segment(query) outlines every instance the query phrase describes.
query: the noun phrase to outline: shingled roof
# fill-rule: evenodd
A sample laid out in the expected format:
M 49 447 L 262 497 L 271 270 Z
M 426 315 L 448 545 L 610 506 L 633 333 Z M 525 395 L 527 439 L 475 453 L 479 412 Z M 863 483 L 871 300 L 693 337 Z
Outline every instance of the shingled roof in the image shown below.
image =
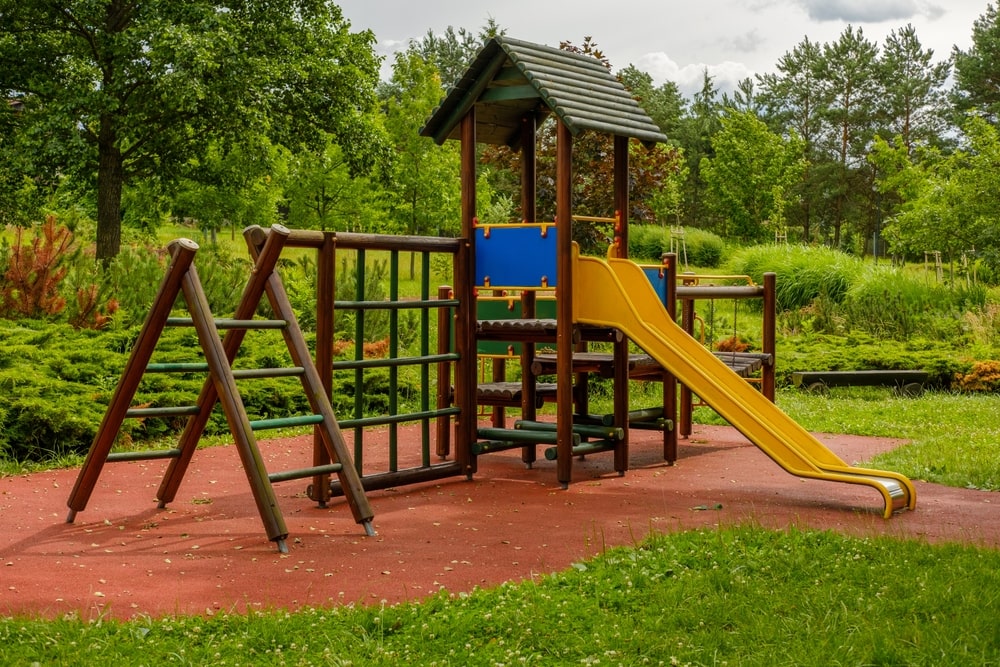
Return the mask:
M 514 146 L 519 145 L 523 116 L 534 111 L 540 120 L 553 112 L 575 136 L 586 130 L 639 139 L 647 143 L 666 142 L 667 138 L 623 86 L 597 58 L 501 36 L 489 40 L 419 133 L 441 144 L 446 140 L 459 138 L 460 121 L 475 104 L 476 110 L 476 136 L 479 143 Z

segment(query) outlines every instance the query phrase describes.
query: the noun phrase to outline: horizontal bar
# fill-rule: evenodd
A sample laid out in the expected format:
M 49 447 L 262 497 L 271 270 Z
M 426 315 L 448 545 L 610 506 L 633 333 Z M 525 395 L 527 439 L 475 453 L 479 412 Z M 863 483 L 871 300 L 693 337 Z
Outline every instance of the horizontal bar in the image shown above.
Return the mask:
M 573 447 L 573 456 L 581 456 L 613 450 L 616 445 L 614 442 L 603 440 L 599 441 L 591 441 Z M 550 447 L 545 450 L 545 457 L 547 460 L 554 461 L 558 459 L 558 451 L 556 447 Z
M 242 320 L 227 318 L 213 320 L 217 329 L 282 329 L 287 326 L 287 322 L 283 320 Z M 167 319 L 166 326 L 193 326 L 193 318 L 172 317 Z
M 693 287 L 679 286 L 676 289 L 676 298 L 680 300 L 705 299 L 737 299 L 760 298 L 764 295 L 764 288 L 759 286 L 697 286 Z
M 471 447 L 472 453 L 475 456 L 509 450 L 523 447 L 527 444 L 537 444 L 535 443 L 528 443 L 508 441 L 487 440 L 473 443 Z
M 433 419 L 439 417 L 460 415 L 461 411 L 457 406 L 443 409 L 420 412 L 391 415 L 386 415 L 374 417 L 338 420 L 338 424 L 342 429 L 385 425 Z
M 128 409 L 125 416 L 131 418 L 165 417 L 180 416 L 191 416 L 199 414 L 200 408 L 196 405 L 190 406 L 176 406 L 162 407 L 134 408 Z
M 145 372 L 150 373 L 181 373 L 208 372 L 208 365 L 205 363 L 150 363 L 145 367 Z
M 371 359 L 336 361 L 332 363 L 333 370 L 343 370 L 365 368 L 382 368 L 408 366 L 454 361 L 460 360 L 460 356 L 455 353 L 448 353 L 411 357 L 406 357 L 379 359 Z
M 290 417 L 250 421 L 249 423 L 251 430 L 262 430 L 311 425 L 322 423 L 323 419 L 323 415 L 302 415 Z
M 304 367 L 297 366 L 295 367 L 273 368 L 245 369 L 236 369 L 232 371 L 234 378 L 239 379 L 252 379 L 282 377 L 295 377 L 302 376 L 305 371 Z
M 465 474 L 462 465 L 454 461 L 425 467 L 412 468 L 393 472 L 379 473 L 363 476 L 360 480 L 365 491 L 371 491 L 435 480 L 447 477 Z M 332 479 L 330 483 L 330 492 L 333 497 L 343 496 L 343 490 L 339 480 Z
M 337 473 L 343 470 L 343 465 L 338 462 L 329 464 L 300 469 L 296 469 L 267 474 L 269 481 L 273 483 L 301 479 L 307 477 Z
M 287 247 L 303 247 L 320 248 L 328 237 L 332 237 L 338 249 L 361 249 L 395 251 L 436 252 L 458 253 L 463 243 L 463 239 L 455 238 L 385 235 L 342 232 L 326 232 L 314 230 L 291 230 L 284 244 Z
M 289 367 L 285 368 L 237 369 L 232 371 L 234 378 L 245 379 L 300 376 L 304 374 L 304 367 Z M 146 365 L 146 372 L 153 373 L 183 373 L 208 372 L 209 368 L 206 363 L 154 363 Z
M 368 310 L 400 310 L 434 308 L 456 307 L 460 306 L 460 301 L 453 299 L 432 299 L 428 300 L 388 301 L 337 301 L 333 304 L 335 309 Z
M 173 458 L 178 458 L 181 453 L 180 449 L 173 448 L 165 450 L 154 450 L 127 452 L 112 452 L 107 455 L 106 461 L 111 462 L 150 460 Z
M 592 437 L 608 439 L 620 440 L 624 439 L 624 429 L 608 425 L 578 424 L 574 423 L 572 426 L 573 432 L 584 437 Z M 516 420 L 513 428 L 518 429 L 545 431 L 550 431 L 555 432 L 558 424 L 550 422 L 540 422 L 524 420 Z
M 494 440 L 514 442 L 528 444 L 556 444 L 558 440 L 558 435 L 556 431 L 542 430 L 518 429 L 486 428 L 478 428 L 477 437 L 486 440 Z M 580 443 L 581 435 L 573 432 L 572 437 L 574 446 Z

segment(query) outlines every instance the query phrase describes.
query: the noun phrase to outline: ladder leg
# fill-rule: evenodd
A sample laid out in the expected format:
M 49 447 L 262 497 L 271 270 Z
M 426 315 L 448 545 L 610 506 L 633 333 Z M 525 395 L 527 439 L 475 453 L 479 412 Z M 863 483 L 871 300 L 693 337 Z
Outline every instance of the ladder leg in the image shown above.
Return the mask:
M 120 380 L 67 502 L 69 511 L 66 521 L 72 524 L 77 513 L 85 508 L 117 436 L 156 344 L 160 337 L 181 287 L 182 280 L 191 266 L 198 247 L 194 242 L 187 239 L 179 239 L 170 244 L 172 259 L 128 360 Z
M 368 532 L 373 514 L 364 491 L 360 476 L 355 467 L 316 368 L 311 359 L 310 354 L 279 277 L 273 272 L 268 279 L 267 292 L 272 308 L 277 316 L 288 323 L 283 333 L 294 363 L 304 368 L 302 382 L 313 411 L 323 416 L 323 422 L 320 426 L 321 435 L 331 459 L 342 464 L 337 474 L 355 519 L 359 523 L 365 524 Z
M 209 367 L 211 379 L 226 416 L 234 442 L 244 468 L 260 515 L 269 539 L 278 543 L 280 550 L 285 551 L 284 541 L 288 534 L 284 521 L 237 388 L 230 364 L 231 359 L 223 342 L 219 337 L 204 293 L 200 286 L 195 269 L 191 267 L 183 283 L 185 297 Z M 204 413 L 211 405 L 200 405 Z M 203 395 L 212 393 L 203 391 Z

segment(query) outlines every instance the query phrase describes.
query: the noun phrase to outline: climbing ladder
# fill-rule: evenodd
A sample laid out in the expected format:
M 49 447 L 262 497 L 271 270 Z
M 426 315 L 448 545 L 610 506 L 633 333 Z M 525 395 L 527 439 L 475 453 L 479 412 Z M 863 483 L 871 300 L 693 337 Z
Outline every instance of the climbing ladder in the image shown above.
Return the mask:
M 369 536 L 374 535 L 371 510 L 328 398 L 275 267 L 289 231 L 275 224 L 262 249 L 250 248 L 256 262 L 233 319 L 214 319 L 193 262 L 198 245 L 189 239 L 178 239 L 168 246 L 171 262 L 69 498 L 67 523 L 72 523 L 77 513 L 84 509 L 106 462 L 171 459 L 157 494 L 160 509 L 173 501 L 215 404 L 221 403 L 267 535 L 286 554 L 287 531 L 271 483 L 336 473 L 354 517 Z M 312 424 L 320 434 L 331 463 L 268 474 L 258 447 L 254 431 Z M 249 421 L 235 379 L 286 377 L 299 376 L 314 414 L 264 420 Z M 194 405 L 173 407 L 130 407 L 145 372 L 209 373 Z M 110 452 L 125 418 L 188 417 L 176 449 L 140 452 Z M 292 359 L 293 367 L 237 370 L 231 368 L 248 329 L 280 329 Z M 194 326 L 206 362 L 195 364 L 154 364 L 149 361 L 166 326 Z M 258 306 L 266 292 L 275 320 L 254 318 Z M 169 316 L 180 292 L 188 306 L 189 319 Z

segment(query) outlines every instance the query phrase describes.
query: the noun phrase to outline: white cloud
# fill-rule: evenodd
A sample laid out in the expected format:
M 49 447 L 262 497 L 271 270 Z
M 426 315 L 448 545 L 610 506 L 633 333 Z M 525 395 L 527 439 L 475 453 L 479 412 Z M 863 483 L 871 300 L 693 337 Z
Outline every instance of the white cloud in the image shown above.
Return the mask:
M 675 82 L 683 95 L 690 96 L 701 90 L 706 69 L 720 92 L 733 91 L 738 82 L 748 77 L 752 77 L 754 73 L 743 63 L 727 60 L 717 64 L 694 63 L 681 66 L 663 52 L 655 52 L 642 55 L 634 65 L 640 70 L 648 73 L 657 86 L 669 81 Z
M 924 16 L 931 19 L 939 18 L 944 12 L 943 7 L 921 0 L 797 0 L 798 4 L 803 8 L 811 19 L 819 21 L 843 21 L 851 23 L 860 23 L 908 20 L 918 16 Z

